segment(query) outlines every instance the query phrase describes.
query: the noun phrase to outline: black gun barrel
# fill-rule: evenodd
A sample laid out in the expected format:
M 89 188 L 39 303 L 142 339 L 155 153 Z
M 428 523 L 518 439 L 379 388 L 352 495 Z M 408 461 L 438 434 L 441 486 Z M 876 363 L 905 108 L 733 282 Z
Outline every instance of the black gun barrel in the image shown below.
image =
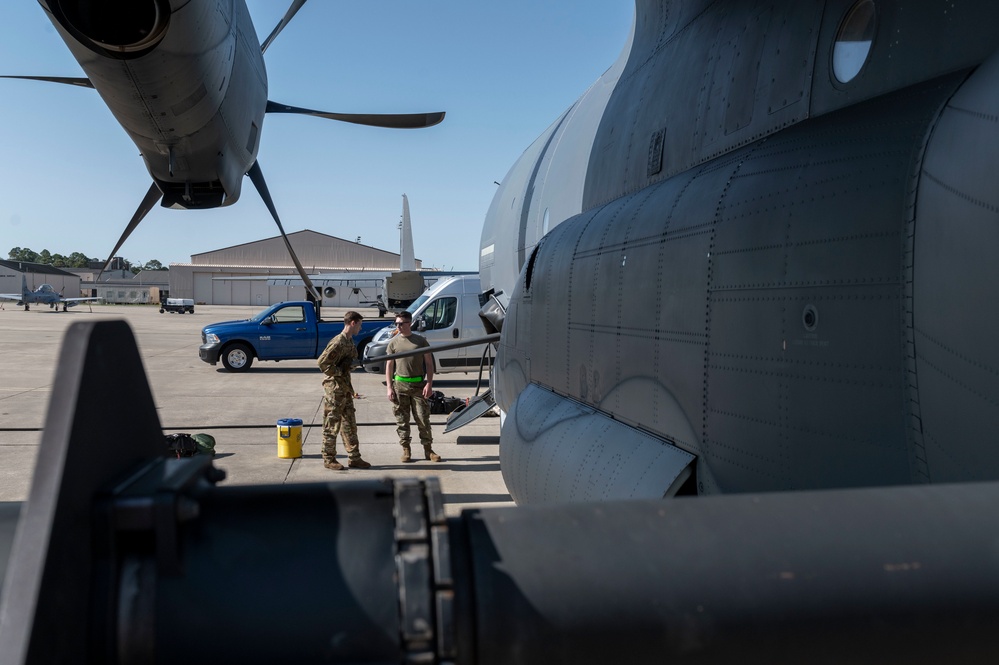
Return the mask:
M 474 624 L 464 629 L 475 635 L 475 648 L 461 661 L 486 665 L 506 663 L 886 663 L 995 662 L 999 655 L 999 529 L 995 517 L 999 485 L 993 483 L 674 499 L 666 502 L 626 502 L 466 511 L 451 529 L 452 557 L 471 571 L 469 589 L 459 584 L 455 595 L 472 599 Z
M 591 663 L 738 662 L 799 663 L 821 653 L 820 662 L 959 662 L 999 656 L 999 569 L 994 507 L 999 504 L 999 488 L 994 484 L 840 491 L 465 511 L 459 518 L 444 519 L 442 495 L 436 481 L 389 480 L 308 485 L 223 488 L 199 484 L 185 497 L 192 519 L 176 521 L 176 559 L 141 544 L 164 539 L 120 538 L 116 591 L 118 656 L 122 665 L 149 662 L 311 663 L 316 662 Z

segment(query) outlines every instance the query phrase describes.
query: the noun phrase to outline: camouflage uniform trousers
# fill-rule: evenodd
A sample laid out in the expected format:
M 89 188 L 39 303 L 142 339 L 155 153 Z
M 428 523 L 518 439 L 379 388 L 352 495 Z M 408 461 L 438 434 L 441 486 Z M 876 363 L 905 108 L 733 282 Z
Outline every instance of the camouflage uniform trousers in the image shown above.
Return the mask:
M 335 460 L 336 454 L 336 440 L 338 433 L 342 437 L 349 460 L 357 460 L 361 458 L 353 399 L 353 393 L 348 386 L 339 386 L 334 382 L 324 382 L 324 407 L 322 455 L 324 462 L 331 462 Z
M 426 382 L 409 382 L 393 381 L 397 401 L 392 403 L 392 409 L 397 425 L 397 429 L 401 446 L 408 447 L 411 443 L 411 430 L 409 422 L 409 417 L 411 412 L 419 432 L 420 440 L 423 446 L 431 446 L 433 439 L 430 418 L 428 400 L 421 395 Z

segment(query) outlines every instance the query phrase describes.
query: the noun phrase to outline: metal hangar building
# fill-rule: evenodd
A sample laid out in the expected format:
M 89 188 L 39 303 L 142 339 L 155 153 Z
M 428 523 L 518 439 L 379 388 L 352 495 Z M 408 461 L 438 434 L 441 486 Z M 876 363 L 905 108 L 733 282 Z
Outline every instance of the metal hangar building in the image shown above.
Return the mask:
M 169 293 L 172 298 L 193 298 L 197 304 L 263 306 L 287 300 L 305 300 L 304 286 L 268 286 L 267 279 L 298 274 L 280 235 L 269 238 L 192 255 L 190 263 L 170 263 L 169 268 Z M 288 233 L 289 240 L 306 271 L 311 275 L 331 273 L 398 270 L 400 265 L 399 254 L 310 230 Z M 361 291 L 367 288 L 372 292 L 354 294 L 360 300 L 373 300 L 378 293 L 371 287 L 361 286 Z M 422 262 L 416 260 L 418 270 Z

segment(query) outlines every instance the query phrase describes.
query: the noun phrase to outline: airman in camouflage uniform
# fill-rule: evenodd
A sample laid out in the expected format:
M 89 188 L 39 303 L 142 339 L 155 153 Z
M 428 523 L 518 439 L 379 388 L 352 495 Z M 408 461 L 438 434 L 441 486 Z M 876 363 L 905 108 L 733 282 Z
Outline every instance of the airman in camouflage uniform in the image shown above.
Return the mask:
M 386 361 L 386 374 L 387 396 L 391 403 L 403 452 L 402 462 L 411 462 L 411 439 L 409 417 L 411 411 L 416 423 L 426 459 L 438 463 L 443 459 L 432 450 L 433 438 L 427 399 L 431 395 L 434 366 L 432 353 L 428 351 L 424 354 Z M 406 310 L 396 315 L 397 335 L 389 342 L 386 353 L 390 354 L 430 347 L 425 337 L 411 333 L 412 314 Z
M 353 401 L 354 393 L 350 374 L 358 354 L 352 338 L 360 331 L 363 317 L 355 311 L 348 311 L 344 317 L 344 331 L 330 341 L 318 360 L 318 365 L 325 375 L 323 382 L 325 396 L 324 402 L 323 439 L 322 454 L 325 468 L 341 471 L 345 467 L 336 460 L 336 438 L 338 433 L 342 436 L 348 457 L 348 466 L 352 468 L 370 468 L 370 464 L 363 460 L 360 455 L 355 412 Z

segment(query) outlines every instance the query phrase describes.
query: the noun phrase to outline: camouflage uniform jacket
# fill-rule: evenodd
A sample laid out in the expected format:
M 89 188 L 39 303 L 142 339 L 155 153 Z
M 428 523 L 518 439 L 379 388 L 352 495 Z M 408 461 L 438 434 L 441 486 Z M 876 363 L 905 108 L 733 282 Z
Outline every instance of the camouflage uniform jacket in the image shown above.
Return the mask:
M 350 375 L 354 361 L 357 357 L 357 351 L 351 336 L 344 332 L 332 338 L 318 360 L 318 365 L 326 376 L 323 381 L 324 386 L 331 383 L 335 389 L 353 391 Z

